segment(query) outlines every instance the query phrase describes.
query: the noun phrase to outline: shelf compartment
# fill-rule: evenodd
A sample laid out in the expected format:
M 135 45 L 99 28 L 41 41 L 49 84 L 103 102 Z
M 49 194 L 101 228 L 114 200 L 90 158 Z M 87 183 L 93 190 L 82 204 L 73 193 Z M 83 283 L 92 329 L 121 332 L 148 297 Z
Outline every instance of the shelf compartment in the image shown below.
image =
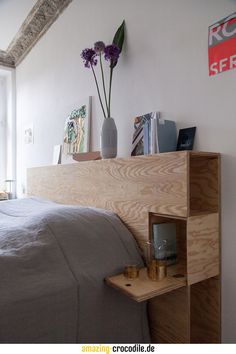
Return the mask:
M 187 219 L 183 217 L 175 217 L 167 216 L 159 214 L 150 213 L 149 216 L 149 240 L 153 241 L 153 224 L 174 223 L 176 226 L 176 244 L 177 258 L 177 262 L 174 266 L 174 268 L 172 266 L 167 268 L 171 270 L 171 269 L 177 269 L 178 273 L 187 274 L 187 247 L 186 249 L 187 241 L 186 237 L 187 233 Z
M 150 234 L 148 238 L 152 239 L 152 225 L 156 223 L 176 223 L 177 261 L 176 268 L 179 268 L 180 273 L 186 274 L 187 280 L 187 284 L 190 285 L 198 282 L 218 275 L 220 266 L 219 257 L 219 213 L 213 213 L 207 214 L 203 212 L 201 215 L 193 216 L 187 218 L 173 217 L 150 213 L 149 218 L 149 230 Z
M 220 185 L 219 187 L 220 179 L 220 154 L 198 154 L 190 153 L 189 158 L 189 209 L 188 216 L 196 215 L 198 213 L 206 212 L 210 213 L 219 212 L 220 196 Z
M 148 278 L 146 268 L 142 268 L 139 274 L 139 278 L 135 279 L 128 279 L 122 274 L 106 278 L 105 280 L 107 284 L 111 286 L 120 291 L 134 300 L 138 302 L 141 302 L 152 298 L 171 291 L 182 287 L 186 286 L 186 280 L 185 276 L 179 277 L 180 276 L 175 277 L 177 270 L 174 266 L 168 267 L 168 276 L 164 279 L 160 281 L 153 281 Z
M 219 277 L 213 277 L 194 284 L 181 288 L 154 298 L 148 302 L 148 311 L 150 315 L 150 325 L 152 336 L 152 343 L 220 343 L 221 339 L 220 332 L 220 286 Z M 157 313 L 155 317 L 151 316 L 152 313 Z

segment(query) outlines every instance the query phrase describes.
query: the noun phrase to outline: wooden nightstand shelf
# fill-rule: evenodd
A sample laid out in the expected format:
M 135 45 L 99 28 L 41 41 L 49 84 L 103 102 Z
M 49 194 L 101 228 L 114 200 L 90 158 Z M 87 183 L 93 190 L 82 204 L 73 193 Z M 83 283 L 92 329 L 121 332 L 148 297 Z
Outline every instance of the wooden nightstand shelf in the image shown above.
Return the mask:
M 108 285 L 109 285 L 120 291 L 134 300 L 138 302 L 141 302 L 163 294 L 182 287 L 186 285 L 186 279 L 184 275 L 181 277 L 175 277 L 175 271 L 169 267 L 168 270 L 168 276 L 161 281 L 153 281 L 148 278 L 146 268 L 142 268 L 139 274 L 139 278 L 135 279 L 128 279 L 122 274 L 116 275 L 118 276 L 109 277 L 105 279 Z

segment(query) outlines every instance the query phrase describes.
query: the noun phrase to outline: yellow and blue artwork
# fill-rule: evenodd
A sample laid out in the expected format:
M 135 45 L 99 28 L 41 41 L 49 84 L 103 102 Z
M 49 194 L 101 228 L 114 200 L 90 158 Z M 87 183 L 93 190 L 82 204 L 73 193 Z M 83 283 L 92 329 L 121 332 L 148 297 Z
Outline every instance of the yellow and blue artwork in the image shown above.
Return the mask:
M 89 119 L 90 121 L 89 112 L 89 101 L 88 104 L 82 104 L 78 109 L 74 109 L 69 115 L 67 119 L 65 124 L 64 135 L 64 139 L 63 150 L 65 154 L 70 155 L 78 153 L 88 152 L 89 144 L 88 138 L 89 136 Z

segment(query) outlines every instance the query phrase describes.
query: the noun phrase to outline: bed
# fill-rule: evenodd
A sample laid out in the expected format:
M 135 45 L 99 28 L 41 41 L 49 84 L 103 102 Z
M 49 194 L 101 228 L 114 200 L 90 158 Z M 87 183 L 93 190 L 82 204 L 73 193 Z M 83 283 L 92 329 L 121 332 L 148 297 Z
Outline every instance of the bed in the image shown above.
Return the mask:
M 146 304 L 138 304 L 127 298 L 118 294 L 104 283 L 104 277 L 122 271 L 125 263 L 132 260 L 142 265 L 142 259 L 137 245 L 129 231 L 115 214 L 106 210 L 76 206 L 61 205 L 36 198 L 28 198 L 20 200 L 3 202 L 0 205 L 0 268 L 1 272 L 0 293 L 0 343 L 104 343 L 149 342 L 149 335 L 146 311 Z
M 18 252 L 6 239 L 6 246 L 16 252 L 14 258 L 9 254 L 2 255 L 0 262 L 1 273 L 5 282 L 0 285 L 0 342 L 20 342 L 61 343 L 86 342 L 111 343 L 150 342 L 149 327 L 152 342 L 161 343 L 220 342 L 220 279 L 218 275 L 219 265 L 219 233 L 218 226 L 212 233 L 208 230 L 207 234 L 212 236 L 207 241 L 207 245 L 215 251 L 202 258 L 201 246 L 205 249 L 206 243 L 199 233 L 198 243 L 200 247 L 198 253 L 186 232 L 186 222 L 214 218 L 218 223 L 220 202 L 219 193 L 219 154 L 183 151 L 155 155 L 86 162 L 68 165 L 47 166 L 28 169 L 27 184 L 28 196 L 35 196 L 24 201 L 1 202 L 0 206 L 5 215 L 1 214 L 0 226 L 8 230 L 11 221 L 12 240 L 14 245 L 14 231 L 22 229 L 21 239 L 27 244 Z M 140 252 L 151 235 L 152 223 L 159 222 L 163 217 L 178 220 L 183 227 L 178 228 L 179 263 L 175 271 L 177 275 L 187 273 L 188 281 L 183 287 L 151 299 L 148 304 L 149 329 L 147 322 L 146 303 L 137 303 L 105 284 L 104 279 L 121 272 L 127 261 L 134 260 L 139 263 L 143 262 Z M 43 244 L 26 240 L 30 235 L 37 240 L 42 238 Z M 24 262 L 18 255 L 27 250 Z M 193 282 L 189 280 L 193 274 L 199 278 Z M 36 231 L 37 238 L 31 233 L 32 228 Z M 184 272 L 179 270 L 178 266 L 183 267 Z M 191 256 L 196 259 L 191 263 Z M 211 261 L 214 255 L 215 262 Z M 206 210 L 210 215 L 206 216 Z

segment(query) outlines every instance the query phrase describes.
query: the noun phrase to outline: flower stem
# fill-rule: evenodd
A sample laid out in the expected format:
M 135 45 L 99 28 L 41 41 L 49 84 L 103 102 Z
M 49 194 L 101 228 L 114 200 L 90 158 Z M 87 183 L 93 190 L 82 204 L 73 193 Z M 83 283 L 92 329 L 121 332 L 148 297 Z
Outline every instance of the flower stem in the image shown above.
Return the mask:
M 98 94 L 101 106 L 104 116 L 105 119 L 106 117 L 106 116 L 104 108 L 101 97 L 99 88 L 97 78 L 92 64 L 91 66 L 93 73 L 95 81 Z
M 113 71 L 113 67 L 111 67 L 110 70 L 110 77 L 109 92 L 109 98 L 108 111 L 108 115 L 110 118 L 111 114 L 110 116 L 111 110 L 110 108 L 111 104 L 111 93 L 112 81 Z
M 104 74 L 102 62 L 102 58 L 101 53 L 99 55 L 100 59 L 100 63 L 102 78 L 103 87 L 105 100 L 107 112 L 108 116 L 109 115 L 109 111 L 107 98 L 106 91 L 104 76 Z

